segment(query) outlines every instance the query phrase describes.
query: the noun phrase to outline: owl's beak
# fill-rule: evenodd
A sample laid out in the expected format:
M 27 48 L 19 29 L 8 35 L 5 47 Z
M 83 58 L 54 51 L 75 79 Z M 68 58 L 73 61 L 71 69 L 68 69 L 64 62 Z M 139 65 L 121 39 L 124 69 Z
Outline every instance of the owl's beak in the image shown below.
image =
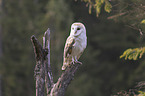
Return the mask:
M 77 32 L 78 31 L 75 31 L 75 35 Z

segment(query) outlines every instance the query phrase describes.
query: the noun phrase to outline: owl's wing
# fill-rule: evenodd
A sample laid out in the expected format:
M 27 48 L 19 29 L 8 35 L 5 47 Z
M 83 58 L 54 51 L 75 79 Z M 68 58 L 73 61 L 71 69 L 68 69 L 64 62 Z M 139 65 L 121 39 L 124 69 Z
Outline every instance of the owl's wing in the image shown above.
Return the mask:
M 66 68 L 72 61 L 71 52 L 72 54 L 73 47 L 75 43 L 75 42 L 74 38 L 69 36 L 66 41 L 66 43 L 64 49 L 64 57 L 62 69 L 63 70 L 67 69 Z
M 70 37 L 68 37 L 65 45 L 64 52 L 64 58 L 66 58 L 72 53 L 72 49 L 75 42 L 74 38 Z

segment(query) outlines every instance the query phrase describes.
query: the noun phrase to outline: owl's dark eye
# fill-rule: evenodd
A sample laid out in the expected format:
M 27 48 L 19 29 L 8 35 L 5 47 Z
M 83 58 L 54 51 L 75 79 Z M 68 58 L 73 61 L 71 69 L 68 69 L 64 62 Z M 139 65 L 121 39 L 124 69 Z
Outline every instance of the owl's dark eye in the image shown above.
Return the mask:
M 80 28 L 77 28 L 77 30 L 80 30 Z
M 74 28 L 71 29 L 74 30 Z

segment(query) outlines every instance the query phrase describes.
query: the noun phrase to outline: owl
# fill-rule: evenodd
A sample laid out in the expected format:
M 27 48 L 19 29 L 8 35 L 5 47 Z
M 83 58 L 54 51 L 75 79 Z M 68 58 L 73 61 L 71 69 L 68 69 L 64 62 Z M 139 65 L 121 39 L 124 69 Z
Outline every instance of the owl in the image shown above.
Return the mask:
M 73 23 L 71 26 L 71 29 L 70 34 L 66 41 L 64 49 L 64 55 L 63 60 L 64 58 L 63 63 L 62 70 L 65 70 L 68 65 L 78 63 L 82 64 L 82 63 L 78 61 L 78 60 L 82 54 L 85 49 L 87 45 L 87 42 L 86 29 L 84 25 L 82 23 L 76 22 L 77 23 Z

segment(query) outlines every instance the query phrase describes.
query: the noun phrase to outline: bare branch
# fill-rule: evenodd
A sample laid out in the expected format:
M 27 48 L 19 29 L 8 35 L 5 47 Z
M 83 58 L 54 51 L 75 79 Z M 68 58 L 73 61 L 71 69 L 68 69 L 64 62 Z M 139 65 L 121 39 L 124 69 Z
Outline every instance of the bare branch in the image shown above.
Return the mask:
M 46 57 L 45 56 L 46 61 L 45 59 L 45 66 L 44 64 L 45 68 L 45 85 L 47 93 L 48 96 L 49 94 L 49 93 L 54 83 L 53 82 L 53 78 L 50 64 L 50 32 L 49 27 L 45 33 L 44 32 L 43 43 L 43 49 L 47 50 L 47 54 L 48 53 Z
M 42 58 L 40 57 L 44 57 L 43 50 L 41 45 L 38 41 L 34 35 L 31 37 L 31 39 L 33 46 L 36 60 L 38 61 Z
M 48 50 L 48 56 L 47 54 L 48 62 L 48 71 L 49 73 L 48 74 L 52 85 L 53 83 L 53 78 L 50 64 L 50 32 L 49 27 L 45 33 L 46 37 L 47 35 L 47 42 L 46 47 Z
M 42 47 L 34 35 L 31 37 L 31 40 L 33 44 L 34 51 L 36 60 L 36 64 L 34 72 L 35 73 L 36 85 L 36 96 L 44 96 L 44 91 L 45 77 L 44 63 L 45 53 L 43 52 L 45 52 L 42 48 Z
M 122 12 L 124 13 L 120 13 L 109 17 L 106 19 L 113 19 L 121 16 L 126 14 L 127 13 L 129 12 Z
M 73 80 L 75 72 L 76 72 L 80 65 L 81 64 L 76 64 L 78 63 L 70 65 L 67 69 L 66 67 L 66 69 L 62 74 L 60 78 L 58 79 L 57 83 L 56 83 L 51 91 L 51 92 L 50 96 L 64 96 L 64 94 L 66 90 L 66 89 L 72 80 Z

